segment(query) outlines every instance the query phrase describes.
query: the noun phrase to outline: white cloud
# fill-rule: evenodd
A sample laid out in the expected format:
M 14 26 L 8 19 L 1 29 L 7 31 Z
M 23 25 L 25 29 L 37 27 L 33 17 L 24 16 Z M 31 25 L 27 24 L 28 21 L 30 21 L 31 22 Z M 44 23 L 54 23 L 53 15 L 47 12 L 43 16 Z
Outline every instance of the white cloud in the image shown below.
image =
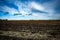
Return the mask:
M 37 15 L 38 14 L 33 14 L 32 9 L 33 8 L 37 10 L 38 10 L 46 12 L 45 8 L 40 4 L 39 4 L 35 2 L 28 2 L 28 5 L 27 5 L 24 3 L 17 1 L 16 0 L 15 5 L 19 6 L 18 7 L 18 12 L 25 16 L 32 13 L 33 15 Z
M 45 15 L 41 14 L 39 14 L 33 13 L 32 16 L 33 16 L 35 20 L 46 20 L 47 19 L 48 20 L 50 18 Z
M 13 16 L 13 15 L 9 17 L 13 19 L 14 18 L 15 19 L 17 18 L 17 19 L 34 19 L 37 20 L 38 18 L 40 21 L 41 19 L 59 19 L 60 18 L 60 13 L 57 14 L 54 14 L 55 10 L 54 10 L 55 4 L 56 4 L 56 1 L 53 3 L 53 2 L 46 2 L 42 4 L 39 4 L 40 3 L 34 2 L 34 1 L 29 1 L 29 2 L 26 2 L 27 4 L 26 4 L 17 0 L 14 0 L 11 2 L 10 0 L 9 1 L 7 0 L 8 3 L 12 3 L 15 4 L 16 6 L 18 6 L 18 10 L 14 9 L 14 8 L 11 8 L 7 6 L 4 6 L 2 7 L 2 6 L 0 6 L 0 10 L 4 12 L 9 12 L 10 14 L 17 14 L 18 13 L 18 14 L 21 13 L 22 15 Z M 36 14 L 35 12 L 32 12 L 32 9 L 36 9 L 36 10 L 39 10 L 44 12 L 48 12 L 47 14 L 44 14 L 44 13 L 39 13 L 37 12 Z M 29 14 L 31 14 L 30 16 Z M 24 16 L 23 18 L 22 16 Z M 13 1 L 15 1 L 13 2 Z M 31 14 L 32 13 L 32 14 Z M 4 17 L 5 18 L 5 17 Z M 13 17 L 13 18 L 12 17 Z
M 45 11 L 45 9 L 42 5 L 35 2 L 31 2 L 28 4 L 30 8 L 33 8 L 37 10 L 44 11 Z
M 1 6 L 1 11 L 5 12 L 9 12 L 11 14 L 15 14 L 19 12 L 16 10 L 16 9 L 8 7 L 9 6 L 3 6 L 2 8 Z
M 28 5 L 27 5 L 23 3 L 21 3 L 17 1 L 17 2 L 14 4 L 18 6 L 18 9 L 19 13 L 20 13 L 25 16 L 26 16 L 31 13 L 33 14 L 31 16 L 40 18 L 47 17 L 47 15 L 43 15 L 41 12 L 41 14 L 39 13 L 35 13 L 31 11 L 32 9 L 33 8 L 37 10 L 43 11 L 46 12 L 44 7 L 42 5 L 35 2 L 29 2 Z
M 57 4 L 57 0 L 53 1 L 53 0 L 50 2 L 46 2 L 42 4 L 45 8 L 48 13 L 48 16 L 56 15 L 54 14 L 55 12 L 55 8 Z
M 19 13 L 20 13 L 25 16 L 29 14 L 30 12 L 30 10 L 27 5 L 18 1 L 14 4 L 18 6 L 18 9 Z

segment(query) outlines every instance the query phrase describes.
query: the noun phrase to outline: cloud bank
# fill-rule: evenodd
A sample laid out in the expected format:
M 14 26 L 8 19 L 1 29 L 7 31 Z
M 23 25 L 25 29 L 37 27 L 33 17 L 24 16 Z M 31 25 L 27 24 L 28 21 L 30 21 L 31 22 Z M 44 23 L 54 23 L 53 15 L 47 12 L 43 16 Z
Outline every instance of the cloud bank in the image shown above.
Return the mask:
M 0 0 L 1 5 L 0 6 L 0 19 L 4 19 L 13 20 L 60 20 L 60 12 L 59 9 L 60 11 L 59 0 L 2 0 L 4 1 Z

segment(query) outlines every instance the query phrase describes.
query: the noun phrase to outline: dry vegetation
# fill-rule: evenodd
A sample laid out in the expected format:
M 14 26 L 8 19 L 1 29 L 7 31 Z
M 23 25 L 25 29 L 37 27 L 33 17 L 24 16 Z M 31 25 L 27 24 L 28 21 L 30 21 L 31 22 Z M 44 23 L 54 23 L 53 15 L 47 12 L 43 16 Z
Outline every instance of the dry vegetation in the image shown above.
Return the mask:
M 13 39 L 20 40 L 60 40 L 60 20 L 19 20 L 21 21 L 17 20 L 0 20 L 0 40 L 15 40 Z

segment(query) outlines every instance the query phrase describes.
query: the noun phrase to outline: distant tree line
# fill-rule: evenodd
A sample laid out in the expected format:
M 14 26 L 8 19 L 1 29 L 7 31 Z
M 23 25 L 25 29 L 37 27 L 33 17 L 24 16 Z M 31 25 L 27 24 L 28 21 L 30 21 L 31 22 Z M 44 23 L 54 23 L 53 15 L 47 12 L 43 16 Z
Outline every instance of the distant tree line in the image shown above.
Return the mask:
M 9 19 L 0 19 L 0 21 L 7 21 Z

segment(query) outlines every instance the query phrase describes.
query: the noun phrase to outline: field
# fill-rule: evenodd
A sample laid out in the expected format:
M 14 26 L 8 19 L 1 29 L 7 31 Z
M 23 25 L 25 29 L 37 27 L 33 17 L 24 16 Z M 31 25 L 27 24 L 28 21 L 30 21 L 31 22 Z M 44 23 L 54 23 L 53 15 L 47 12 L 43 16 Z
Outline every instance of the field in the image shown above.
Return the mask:
M 60 40 L 60 20 L 0 20 L 0 40 Z

